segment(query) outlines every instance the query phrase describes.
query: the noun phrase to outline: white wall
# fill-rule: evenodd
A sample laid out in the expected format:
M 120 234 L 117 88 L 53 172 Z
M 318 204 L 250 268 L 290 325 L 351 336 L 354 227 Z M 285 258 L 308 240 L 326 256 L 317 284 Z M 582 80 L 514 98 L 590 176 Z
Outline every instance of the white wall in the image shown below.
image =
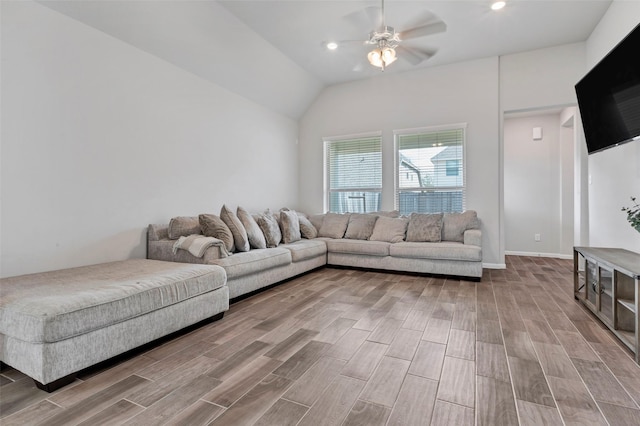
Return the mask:
M 502 111 L 508 112 L 512 111 L 545 108 L 552 106 L 575 104 L 576 100 L 574 85 L 583 74 L 585 59 L 585 43 L 574 43 L 559 46 L 502 56 L 500 60 L 500 100 Z
M 589 242 L 591 246 L 618 247 L 640 252 L 640 234 L 634 230 L 626 220 L 626 214 L 620 210 L 622 206 L 631 207 L 630 196 L 640 197 L 640 141 L 634 141 L 624 145 L 606 150 L 589 156 L 588 168 L 590 177 L 589 192 Z M 587 65 L 583 75 L 601 59 L 638 24 L 640 15 L 640 2 L 615 0 L 586 43 L 587 53 Z
M 145 257 L 146 224 L 167 223 L 171 216 L 218 212 L 223 203 L 255 210 L 295 204 L 298 187 L 296 142 L 298 129 L 295 122 L 92 28 L 33 2 L 2 2 L 1 135 L 1 276 L 7 276 L 135 257 Z
M 299 200 L 301 208 L 310 212 L 320 212 L 323 208 L 323 137 L 378 131 L 383 132 L 383 210 L 394 209 L 394 161 L 393 130 L 467 122 L 466 152 L 467 194 L 466 208 L 476 210 L 482 222 L 484 263 L 492 265 L 504 265 L 504 258 L 499 249 L 499 170 L 498 63 L 497 57 L 391 75 L 384 75 L 377 78 L 332 86 L 324 90 L 300 121 L 300 179 Z
M 573 240 L 573 199 L 572 195 L 573 179 L 573 135 L 569 128 L 569 138 L 564 134 L 567 129 L 561 127 L 561 119 L 560 112 L 524 116 L 506 117 L 504 121 L 504 158 L 505 252 L 515 254 L 570 257 Z M 542 128 L 542 140 L 534 140 L 532 136 L 534 126 Z M 535 241 L 534 234 L 540 234 L 540 241 Z
M 322 83 L 306 71 L 230 12 L 225 5 L 217 1 L 93 1 L 37 0 L 40 4 L 64 14 L 178 66 L 183 69 L 221 86 L 267 108 L 298 119 L 321 90 Z

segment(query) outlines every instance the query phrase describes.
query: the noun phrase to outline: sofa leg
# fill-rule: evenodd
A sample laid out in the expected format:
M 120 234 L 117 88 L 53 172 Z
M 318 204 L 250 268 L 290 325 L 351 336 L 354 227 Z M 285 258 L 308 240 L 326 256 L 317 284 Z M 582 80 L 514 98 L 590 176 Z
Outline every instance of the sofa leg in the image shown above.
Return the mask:
M 224 312 L 220 312 L 220 313 L 213 316 L 210 319 L 211 322 L 214 322 L 222 319 L 224 315 Z
M 53 392 L 73 382 L 76 378 L 76 374 L 74 373 L 56 380 L 47 384 L 43 384 L 35 380 L 34 381 L 38 389 L 43 390 L 49 393 Z
M 10 368 L 10 366 L 9 366 L 3 362 L 1 360 L 0 362 L 0 372 L 4 371 Z

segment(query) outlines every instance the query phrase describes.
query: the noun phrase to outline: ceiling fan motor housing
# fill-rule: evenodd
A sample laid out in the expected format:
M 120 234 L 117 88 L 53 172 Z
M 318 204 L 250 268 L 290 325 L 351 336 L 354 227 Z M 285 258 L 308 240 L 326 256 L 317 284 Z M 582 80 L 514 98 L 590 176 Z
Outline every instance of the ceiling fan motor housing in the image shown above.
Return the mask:
M 383 26 L 380 31 L 374 31 L 370 33 L 367 43 L 372 45 L 376 45 L 380 47 L 388 47 L 393 48 L 397 47 L 401 40 L 400 41 L 399 33 L 396 33 L 393 27 L 389 26 Z

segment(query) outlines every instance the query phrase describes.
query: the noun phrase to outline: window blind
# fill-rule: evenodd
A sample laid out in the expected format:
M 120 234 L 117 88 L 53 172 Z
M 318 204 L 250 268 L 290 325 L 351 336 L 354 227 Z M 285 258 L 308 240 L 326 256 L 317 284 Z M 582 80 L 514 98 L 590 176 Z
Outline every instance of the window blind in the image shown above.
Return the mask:
M 329 211 L 336 212 L 363 212 L 379 210 L 382 181 L 382 167 L 381 136 L 376 136 L 369 137 L 342 139 L 327 141 L 326 150 L 326 158 L 328 186 L 328 201 Z

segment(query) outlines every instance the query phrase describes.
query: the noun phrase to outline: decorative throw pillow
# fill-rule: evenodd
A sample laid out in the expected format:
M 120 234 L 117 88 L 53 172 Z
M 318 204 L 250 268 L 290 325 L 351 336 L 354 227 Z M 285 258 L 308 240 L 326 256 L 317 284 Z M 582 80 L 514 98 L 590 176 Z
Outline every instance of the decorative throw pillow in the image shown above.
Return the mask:
M 175 240 L 182 236 L 187 236 L 195 234 L 201 234 L 201 230 L 199 221 L 198 217 L 175 217 L 170 220 L 168 228 L 168 236 L 170 240 Z
M 407 230 L 406 241 L 411 242 L 440 242 L 442 237 L 443 213 L 429 214 L 412 213 L 409 219 Z
M 405 218 L 392 218 L 384 216 L 379 216 L 374 227 L 373 232 L 369 239 L 372 241 L 383 241 L 393 243 L 404 241 L 409 219 Z
M 241 207 L 237 207 L 237 215 L 239 219 L 243 225 L 246 231 L 249 243 L 251 248 L 258 249 L 264 249 L 267 247 L 265 238 L 263 233 L 259 226 L 252 216 L 246 210 Z
M 280 212 L 280 222 L 282 234 L 282 239 L 283 243 L 288 244 L 297 241 L 301 240 L 301 234 L 300 225 L 297 213 L 294 211 L 288 210 L 284 210 Z
M 369 214 L 351 214 L 349 219 L 348 224 L 344 238 L 349 239 L 368 240 L 372 233 L 378 216 Z
M 269 248 L 276 247 L 281 243 L 282 237 L 280 228 L 276 219 L 268 209 L 262 214 L 254 215 L 254 218 L 262 231 L 264 235 L 266 242 L 266 246 Z
M 229 209 L 224 204 L 220 213 L 220 217 L 230 230 L 233 236 L 235 247 L 237 251 L 246 252 L 250 250 L 250 246 L 247 233 L 241 222 L 234 212 Z
M 308 218 L 302 213 L 296 212 L 298 216 L 300 229 L 302 237 L 308 239 L 312 239 L 317 237 L 317 230 Z
M 212 214 L 202 214 L 198 216 L 203 235 L 216 238 L 223 241 L 228 252 L 231 253 L 235 251 L 234 240 L 232 232 L 220 217 Z
M 469 210 L 462 213 L 445 213 L 443 219 L 442 240 L 447 241 L 464 242 L 464 232 L 469 229 L 480 229 L 480 224 L 477 215 L 477 211 Z
M 324 237 L 337 239 L 341 239 L 344 235 L 348 225 L 350 214 L 346 214 L 326 213 L 323 221 L 318 233 L 319 237 Z

